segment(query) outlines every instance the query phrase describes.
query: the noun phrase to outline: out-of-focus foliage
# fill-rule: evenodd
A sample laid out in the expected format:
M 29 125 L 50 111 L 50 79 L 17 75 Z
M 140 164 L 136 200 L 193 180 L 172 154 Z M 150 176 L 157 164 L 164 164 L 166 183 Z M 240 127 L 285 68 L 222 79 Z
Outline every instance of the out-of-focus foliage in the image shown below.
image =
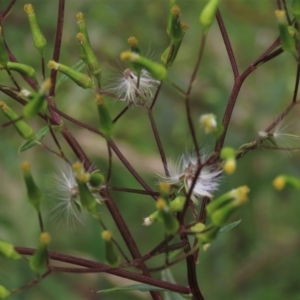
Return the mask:
M 207 300 L 243 300 L 262 299 L 267 300 L 300 299 L 299 283 L 300 263 L 298 256 L 300 245 L 299 231 L 300 221 L 299 193 L 289 190 L 277 192 L 271 187 L 272 180 L 280 173 L 292 174 L 299 177 L 299 153 L 286 154 L 280 151 L 256 150 L 239 160 L 235 175 L 222 177 L 220 193 L 240 185 L 248 184 L 251 190 L 249 203 L 231 218 L 233 222 L 240 218 L 242 222 L 231 231 L 223 235 L 205 252 L 200 253 L 198 269 L 200 286 Z M 166 30 L 169 3 L 164 0 L 66 0 L 66 15 L 60 62 L 70 66 L 79 61 L 79 47 L 75 37 L 77 32 L 75 14 L 81 10 L 85 15 L 91 43 L 103 67 L 103 79 L 106 86 L 112 86 L 125 68 L 119 60 L 120 52 L 128 50 L 127 37 L 137 36 L 142 53 L 158 61 L 169 41 Z M 18 246 L 35 247 L 38 234 L 38 220 L 25 198 L 25 190 L 18 164 L 25 159 L 30 161 L 39 184 L 45 191 L 51 174 L 59 172 L 59 161 L 41 148 L 36 147 L 24 153 L 18 153 L 22 140 L 14 134 L 14 128 L 1 129 L 0 156 L 0 237 Z M 296 66 L 291 56 L 284 53 L 249 76 L 242 88 L 232 118 L 226 141 L 226 146 L 237 147 L 252 140 L 276 118 L 292 99 Z M 241 72 L 249 65 L 279 36 L 275 16 L 276 0 L 222 0 L 220 8 Z M 198 126 L 197 133 L 202 146 L 209 151 L 213 149 L 214 139 L 204 134 L 197 122 L 200 114 L 213 113 L 220 122 L 233 84 L 233 76 L 227 54 L 216 21 L 209 32 L 205 53 L 191 97 L 193 119 Z M 127 158 L 154 187 L 157 182 L 156 174 L 163 169 L 149 124 L 145 122 L 146 112 L 139 107 L 133 107 L 124 116 L 122 122 L 114 127 L 114 137 Z M 100 299 L 90 291 L 133 283 L 106 274 L 94 275 L 53 275 L 34 288 L 11 298 L 16 300 L 23 299 Z M 164 86 L 154 110 L 155 119 L 168 157 L 174 159 L 192 146 L 185 115 L 183 98 L 168 86 Z M 47 231 L 52 235 L 53 241 L 50 248 L 57 251 L 91 257 L 103 261 L 104 254 L 99 229 L 92 220 L 85 220 L 70 232 L 66 226 L 48 222 L 52 205 L 50 199 L 46 199 L 42 208 L 46 221 Z M 196 59 L 200 41 L 199 13 L 205 4 L 204 0 L 178 0 L 183 20 L 189 25 L 176 60 L 169 71 L 171 79 L 186 90 Z M 31 65 L 39 71 L 39 53 L 35 50 L 23 6 L 26 1 L 18 1 L 3 24 L 5 39 L 9 47 L 20 62 Z M 140 236 L 138 243 L 142 253 L 154 246 L 154 241 L 146 239 L 159 229 L 157 223 L 150 227 L 142 227 L 142 217 L 154 211 L 154 202 L 145 201 L 146 197 L 114 192 L 114 196 L 133 234 Z M 95 127 L 99 123 L 92 96 L 67 80 L 57 89 L 58 107 L 75 118 L 86 121 Z M 46 61 L 51 59 L 56 22 L 57 1 L 44 1 L 32 0 L 38 20 L 48 44 L 44 50 Z M 106 167 L 106 148 L 105 141 L 87 131 L 66 122 L 95 164 L 103 171 Z M 17 287 L 30 280 L 30 271 L 26 263 L 12 262 L 0 258 L 0 283 L 8 287 Z M 117 186 L 140 187 L 115 157 L 111 181 Z M 292 133 L 299 131 L 299 108 L 296 107 L 284 121 Z M 102 299 L 148 299 L 144 292 L 101 295 Z M 183 263 L 172 268 L 176 281 L 182 283 L 186 282 Z M 103 204 L 103 218 L 116 238 L 122 241 L 119 235 Z M 116 114 L 124 105 L 111 100 L 110 111 Z M 1 10 L 8 4 L 9 0 L 1 0 L 0 5 Z M 21 107 L 11 101 L 10 106 L 21 111 Z M 72 153 L 63 142 L 66 154 Z M 0 81 L 4 84 L 4 74 L 0 73 Z M 37 123 L 31 122 L 32 127 L 39 128 Z M 0 123 L 5 123 L 4 118 L 0 115 Z M 158 257 L 157 262 L 163 262 L 163 257 Z M 1 99 L 6 100 L 4 95 L 0 95 Z

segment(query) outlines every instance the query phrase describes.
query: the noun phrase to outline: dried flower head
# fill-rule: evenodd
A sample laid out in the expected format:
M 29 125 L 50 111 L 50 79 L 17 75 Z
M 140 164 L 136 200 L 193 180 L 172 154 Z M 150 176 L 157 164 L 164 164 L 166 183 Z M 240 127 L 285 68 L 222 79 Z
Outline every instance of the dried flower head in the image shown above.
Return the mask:
M 52 200 L 56 202 L 51 211 L 52 215 L 51 220 L 56 221 L 67 224 L 71 229 L 75 227 L 76 222 L 81 222 L 80 217 L 81 210 L 81 206 L 79 196 L 78 186 L 75 178 L 76 176 L 70 165 L 64 164 L 60 169 L 59 173 L 53 175 L 49 181 L 48 180 L 49 184 L 47 188 L 48 192 L 48 197 Z M 97 189 L 91 191 L 95 197 L 98 202 L 102 201 L 98 193 L 96 193 Z
M 158 86 L 159 82 L 151 77 L 148 71 L 142 70 L 139 76 L 134 72 L 131 69 L 127 68 L 123 73 L 121 78 L 118 81 L 117 86 L 112 86 L 107 88 L 116 94 L 121 101 L 125 101 L 129 104 L 144 104 L 147 100 L 153 96 L 153 90 Z
M 194 154 L 185 154 L 180 157 L 176 166 L 170 169 L 170 177 L 164 177 L 164 180 L 172 184 L 178 184 L 182 187 L 185 187 L 187 191 L 191 186 L 196 174 L 198 167 L 197 160 L 197 156 Z M 193 195 L 197 197 L 206 196 L 211 198 L 213 197 L 212 193 L 217 190 L 219 177 L 222 172 L 216 165 L 211 166 L 206 166 L 202 167 L 199 175 L 196 180 L 196 184 L 193 190 Z M 201 163 L 205 162 L 206 155 L 201 155 Z

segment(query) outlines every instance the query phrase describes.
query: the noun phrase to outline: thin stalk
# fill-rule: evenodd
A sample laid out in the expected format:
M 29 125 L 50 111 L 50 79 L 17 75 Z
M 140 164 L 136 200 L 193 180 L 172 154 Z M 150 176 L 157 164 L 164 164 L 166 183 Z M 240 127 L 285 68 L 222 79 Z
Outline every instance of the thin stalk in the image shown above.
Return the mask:
M 166 176 L 169 177 L 170 175 L 168 167 L 168 165 L 164 150 L 162 144 L 157 128 L 152 112 L 152 110 L 148 109 L 148 115 L 153 133 L 160 155 L 164 169 Z

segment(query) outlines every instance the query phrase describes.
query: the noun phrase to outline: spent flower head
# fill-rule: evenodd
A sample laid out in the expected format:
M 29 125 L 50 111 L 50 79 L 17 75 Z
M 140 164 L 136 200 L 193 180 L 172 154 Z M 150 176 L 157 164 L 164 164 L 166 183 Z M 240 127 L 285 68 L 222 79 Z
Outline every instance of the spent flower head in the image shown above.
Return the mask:
M 163 177 L 164 180 L 171 184 L 180 185 L 181 189 L 184 186 L 187 192 L 190 188 L 198 170 L 197 156 L 194 152 L 194 154 L 183 154 L 180 158 L 175 166 L 170 168 L 170 177 Z M 202 167 L 202 168 L 196 180 L 196 183 L 192 194 L 197 197 L 204 197 L 204 196 L 212 198 L 213 197 L 212 193 L 216 191 L 219 185 L 218 181 L 222 170 L 219 169 L 217 165 L 206 165 Z M 206 155 L 201 155 L 201 163 L 204 163 L 206 159 Z
M 140 75 L 137 74 L 129 68 L 124 70 L 121 78 L 118 81 L 117 86 L 111 86 L 107 89 L 115 93 L 121 101 L 125 101 L 129 104 L 144 104 L 148 99 L 152 97 L 155 89 L 158 86 L 159 82 L 151 77 L 149 73 L 145 70 L 141 70 Z
M 55 201 L 55 205 L 53 207 L 51 211 L 53 215 L 52 215 L 51 221 L 57 221 L 68 224 L 70 228 L 74 228 L 77 221 L 81 222 L 80 221 L 81 207 L 79 196 L 79 192 L 78 187 L 76 180 L 76 175 L 71 166 L 65 163 L 60 169 L 59 173 L 54 174 L 51 179 L 47 188 L 48 192 L 48 197 Z M 97 189 L 90 188 L 97 201 L 100 203 L 101 199 L 98 192 L 97 194 Z

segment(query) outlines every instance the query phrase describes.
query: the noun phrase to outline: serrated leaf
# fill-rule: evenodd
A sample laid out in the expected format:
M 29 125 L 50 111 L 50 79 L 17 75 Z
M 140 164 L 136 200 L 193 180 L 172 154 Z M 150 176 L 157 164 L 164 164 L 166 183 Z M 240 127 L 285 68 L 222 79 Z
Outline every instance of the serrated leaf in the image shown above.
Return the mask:
M 18 151 L 19 153 L 22 152 L 23 152 L 33 147 L 39 143 L 44 137 L 48 132 L 50 127 L 46 126 L 42 128 L 35 134 L 35 139 L 33 140 L 28 140 L 23 143 L 20 147 Z
M 236 221 L 225 226 L 221 227 L 218 233 L 218 235 L 219 235 L 232 229 L 238 225 L 241 221 L 242 220 L 237 220 L 239 221 Z
M 81 60 L 79 61 L 71 67 L 73 70 L 77 71 L 81 71 L 82 69 L 85 65 L 85 64 L 83 60 Z M 56 85 L 56 89 L 57 88 L 65 81 L 69 79 L 69 77 L 63 74 L 58 78 Z
M 137 290 L 142 292 L 155 291 L 165 291 L 165 289 L 160 288 L 153 286 L 145 284 L 134 284 L 132 285 L 116 287 L 104 290 L 97 291 L 96 293 L 102 293 L 102 294 L 115 292 L 124 291 L 128 291 Z

